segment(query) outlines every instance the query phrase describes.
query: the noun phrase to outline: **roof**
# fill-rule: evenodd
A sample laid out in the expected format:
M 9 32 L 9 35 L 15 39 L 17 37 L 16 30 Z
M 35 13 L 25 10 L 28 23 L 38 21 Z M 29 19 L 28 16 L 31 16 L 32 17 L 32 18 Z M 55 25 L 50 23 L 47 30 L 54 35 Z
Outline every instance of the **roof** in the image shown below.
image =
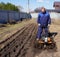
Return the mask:
M 60 6 L 60 2 L 54 2 L 54 6 L 53 4 L 54 8 L 56 6 Z
M 60 10 L 50 9 L 46 9 L 46 11 L 51 12 L 59 12 L 60 14 Z M 41 10 L 37 9 L 33 10 L 36 12 L 41 12 Z

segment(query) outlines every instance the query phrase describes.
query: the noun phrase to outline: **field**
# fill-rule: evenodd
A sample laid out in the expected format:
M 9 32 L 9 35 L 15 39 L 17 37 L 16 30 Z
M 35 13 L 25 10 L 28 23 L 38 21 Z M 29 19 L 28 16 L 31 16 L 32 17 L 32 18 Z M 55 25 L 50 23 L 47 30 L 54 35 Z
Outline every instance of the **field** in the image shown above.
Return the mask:
M 43 49 L 44 50 L 36 49 L 36 48 L 34 48 L 34 43 L 36 38 L 37 30 L 38 28 L 36 21 L 35 19 L 33 19 L 29 21 L 23 22 L 21 24 L 12 25 L 11 28 L 8 28 L 8 31 L 13 30 L 12 32 L 14 31 L 14 34 L 17 31 L 20 30 L 19 33 L 17 33 L 18 37 L 17 39 L 20 39 L 22 41 L 23 44 L 22 45 L 25 45 L 26 47 L 29 47 L 28 50 L 26 54 L 25 57 L 60 57 L 60 20 L 55 20 L 54 21 L 52 20 L 52 23 L 49 29 L 52 34 L 52 32 L 56 32 L 58 34 L 54 37 L 54 40 L 56 42 L 56 50 L 53 49 L 51 50 L 50 48 L 48 51 L 47 49 Z M 23 52 L 19 55 L 19 52 L 17 57 L 23 57 L 21 55 Z M 3 38 L 0 38 L 0 40 L 2 39 L 2 40 L 4 40 L 4 38 L 6 39 L 4 36 Z M 4 44 L 8 43 L 11 40 L 7 41 L 5 43 L 3 43 Z M 29 43 L 29 45 L 25 45 L 26 42 Z M 4 34 L 10 36 L 10 34 Z M 7 30 L 4 29 L 1 29 L 7 31 Z M 23 29 L 22 27 L 24 27 Z M 14 27 L 12 28 L 12 27 Z M 24 40 L 24 39 L 26 39 Z M 22 28 L 22 29 L 21 28 Z M 16 31 L 15 31 L 16 30 Z M 9 32 L 10 33 L 10 32 Z M 6 37 L 7 37 L 7 36 Z M 14 38 L 14 37 L 13 37 Z M 0 41 L 1 42 L 1 41 Z
M 54 23 L 52 23 L 49 30 L 51 31 L 49 32 L 56 32 L 57 34 L 54 38 L 55 43 L 56 41 L 56 50 L 52 49 L 53 50 L 46 50 L 48 49 L 42 50 L 38 50 L 40 49 L 36 50 L 37 55 L 36 53 L 35 57 L 60 57 L 60 24 L 59 26 L 60 22 L 58 21 L 57 23 L 57 19 Z M 56 23 L 55 24 L 55 22 L 56 22 Z
M 30 57 L 60 57 L 60 20 L 54 20 L 53 18 L 52 23 L 49 29 L 51 33 L 54 32 L 52 33 L 57 33 L 57 34 L 54 38 L 55 43 L 56 41 L 56 49 L 42 49 L 44 50 L 38 49 L 33 48 L 35 47 L 31 47 L 29 51 L 30 51 L 28 56 L 27 57 L 30 55 Z M 32 46 L 35 44 L 33 42 Z
M 21 28 L 30 22 L 27 20 L 28 21 L 25 20 L 16 24 L 11 24 L 13 25 L 8 24 L 0 25 L 1 26 L 3 27 L 0 27 L 0 42 L 4 40 L 8 37 L 9 37 L 16 32 Z

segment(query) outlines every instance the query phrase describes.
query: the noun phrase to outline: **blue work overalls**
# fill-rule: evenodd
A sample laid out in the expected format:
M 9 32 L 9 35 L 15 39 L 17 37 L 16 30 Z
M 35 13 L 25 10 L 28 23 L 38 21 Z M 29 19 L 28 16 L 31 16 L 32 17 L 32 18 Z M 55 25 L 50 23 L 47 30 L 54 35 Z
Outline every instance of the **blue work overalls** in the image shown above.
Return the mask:
M 46 38 L 48 35 L 48 24 L 51 24 L 50 14 L 47 12 L 44 13 L 40 12 L 38 16 L 37 23 L 41 25 L 39 26 L 38 27 L 37 38 L 41 38 L 41 35 L 43 31 L 43 28 L 46 34 Z

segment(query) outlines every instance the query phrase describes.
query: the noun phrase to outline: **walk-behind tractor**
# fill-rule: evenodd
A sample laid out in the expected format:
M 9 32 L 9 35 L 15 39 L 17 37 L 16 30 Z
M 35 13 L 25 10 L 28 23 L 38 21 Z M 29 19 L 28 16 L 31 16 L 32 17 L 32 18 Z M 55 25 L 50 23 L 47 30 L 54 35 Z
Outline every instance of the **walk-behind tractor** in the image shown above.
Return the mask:
M 54 33 L 48 33 L 48 37 L 46 37 L 46 35 L 43 29 L 43 32 L 41 36 L 41 39 L 37 41 L 36 39 L 35 43 L 35 47 L 38 48 L 43 49 L 41 48 L 46 48 L 51 49 L 55 48 L 56 45 L 54 40 L 55 34 L 56 33 L 52 34 Z

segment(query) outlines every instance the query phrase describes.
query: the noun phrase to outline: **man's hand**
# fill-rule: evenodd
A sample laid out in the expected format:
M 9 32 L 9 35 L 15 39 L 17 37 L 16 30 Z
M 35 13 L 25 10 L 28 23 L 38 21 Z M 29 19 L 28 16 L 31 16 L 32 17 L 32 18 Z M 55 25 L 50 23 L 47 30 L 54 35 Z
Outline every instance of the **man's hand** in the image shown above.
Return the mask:
M 40 24 L 37 25 L 40 26 Z
M 50 24 L 48 24 L 48 27 L 50 27 Z

